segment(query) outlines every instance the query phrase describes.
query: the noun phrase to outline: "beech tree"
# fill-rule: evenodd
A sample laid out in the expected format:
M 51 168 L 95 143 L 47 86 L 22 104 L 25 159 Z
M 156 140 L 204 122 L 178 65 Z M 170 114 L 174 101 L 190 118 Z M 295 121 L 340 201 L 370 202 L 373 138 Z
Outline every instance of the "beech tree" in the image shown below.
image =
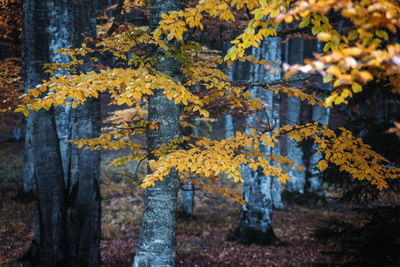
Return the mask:
M 191 183 L 189 182 L 190 183 L 183 184 L 181 187 L 180 207 L 182 211 L 184 219 L 185 218 L 193 218 L 194 214 L 194 205 L 195 189 Z M 192 131 L 193 135 L 198 136 L 199 136 L 199 132 L 198 128 L 193 128 Z M 192 123 L 197 127 L 201 126 L 200 125 L 200 121 L 196 120 Z
M 272 228 L 272 221 L 271 216 L 273 207 L 279 208 L 283 206 L 280 199 L 280 188 L 275 186 L 276 183 L 271 176 L 266 176 L 261 168 L 255 170 L 245 165 L 242 168 L 242 175 L 244 180 L 243 189 L 243 197 L 246 204 L 242 206 L 239 223 L 237 231 L 237 235 L 246 242 L 254 242 L 262 244 L 276 243 L 277 239 Z M 246 120 L 246 127 L 248 132 L 252 129 L 257 129 L 258 122 L 256 118 L 262 118 L 267 131 L 272 131 L 275 127 L 277 118 L 279 118 L 279 110 L 274 104 L 274 92 L 264 92 L 263 87 L 253 87 L 249 90 L 252 95 L 264 100 L 264 115 L 256 114 L 249 116 Z M 252 48 L 254 58 L 263 59 L 268 62 L 274 62 L 279 65 L 281 62 L 281 46 L 279 38 L 270 37 L 264 40 L 259 48 Z M 280 72 L 269 74 L 264 70 L 264 66 L 260 65 L 255 65 L 250 71 L 251 75 L 250 81 L 274 80 L 280 78 Z M 279 147 L 275 147 L 275 143 L 272 147 L 261 143 L 260 145 L 262 153 L 271 155 L 273 148 L 276 156 L 280 155 Z M 277 168 L 281 168 L 277 163 L 273 163 Z M 275 69 L 271 68 L 272 72 Z
M 157 182 L 156 186 L 146 188 L 143 213 L 139 239 L 134 260 L 132 266 L 175 266 L 176 240 L 176 211 L 177 195 L 180 182 L 179 181 L 177 170 L 172 169 L 163 179 Z M 161 89 L 157 89 L 148 99 L 148 114 L 150 122 L 158 122 L 162 125 L 157 129 L 148 131 L 147 136 L 150 152 L 162 147 L 162 143 L 168 143 L 173 139 L 181 137 L 179 118 L 179 109 L 178 105 L 166 97 Z M 151 29 L 155 29 L 160 21 L 162 15 L 171 11 L 179 10 L 181 4 L 176 0 L 152 0 L 150 7 L 150 25 Z M 175 82 L 179 82 L 182 78 L 179 62 L 175 60 L 171 57 L 167 57 L 162 49 L 158 49 L 156 53 L 160 53 L 161 59 L 155 66 L 156 70 L 167 75 L 172 78 Z
M 304 46 L 304 41 L 300 38 L 296 38 L 286 43 L 288 51 L 286 60 L 288 64 L 292 65 L 295 64 L 299 64 L 303 62 Z M 301 124 L 301 99 L 297 97 L 287 97 L 286 123 L 289 125 L 297 125 Z M 298 170 L 293 168 L 289 171 L 289 175 L 294 179 L 287 182 L 285 188 L 287 191 L 292 192 L 304 193 L 304 189 L 306 184 L 306 177 L 305 170 Z M 303 151 L 301 147 L 297 141 L 287 137 L 287 153 L 288 157 L 294 161 L 298 165 L 304 167 L 305 165 L 303 159 Z M 301 81 L 294 85 L 301 85 Z
M 19 107 L 18 111 L 29 113 L 28 109 L 37 110 L 55 105 L 70 105 L 74 108 L 100 93 L 108 91 L 115 104 L 134 106 L 136 111 L 130 118 L 130 123 L 124 122 L 117 128 L 96 138 L 75 140 L 77 146 L 89 150 L 131 148 L 132 154 L 114 160 L 113 164 L 118 165 L 130 160 L 140 160 L 148 158 L 150 172 L 143 180 L 142 187 L 146 189 L 145 204 L 139 243 L 133 266 L 150 265 L 174 265 L 176 196 L 179 184 L 178 173 L 182 182 L 188 182 L 208 190 L 216 191 L 244 205 L 245 201 L 225 188 L 219 188 L 213 184 L 224 173 L 235 182 L 243 182 L 241 167 L 246 164 L 253 172 L 261 172 L 269 179 L 285 182 L 290 179 L 289 175 L 280 165 L 285 164 L 300 171 L 304 169 L 288 158 L 274 153 L 265 153 L 264 146 L 273 148 L 279 137 L 286 135 L 292 140 L 312 139 L 322 156 L 316 167 L 323 171 L 329 163 L 337 165 L 358 180 L 367 180 L 379 189 L 388 189 L 388 179 L 398 178 L 400 169 L 387 164 L 388 160 L 374 151 L 359 138 L 354 137 L 348 129 L 341 128 L 336 132 L 317 122 L 300 125 L 283 125 L 279 128 L 269 131 L 253 129 L 244 133 L 239 131 L 232 137 L 216 140 L 204 137 L 193 143 L 189 149 L 181 147 L 178 104 L 184 106 L 182 111 L 195 113 L 199 116 L 209 117 L 208 105 L 217 99 L 225 98 L 232 109 L 246 106 L 258 112 L 263 109 L 263 100 L 250 92 L 245 87 L 235 86 L 217 66 L 224 61 L 194 41 L 204 29 L 203 21 L 210 17 L 230 22 L 235 20 L 236 11 L 246 7 L 250 17 L 246 29 L 234 38 L 225 58 L 229 65 L 238 60 L 250 62 L 256 66 L 262 65 L 271 66 L 270 62 L 251 56 L 245 56 L 246 49 L 259 47 L 264 39 L 278 34 L 277 30 L 280 23 L 290 23 L 296 19 L 300 28 L 309 27 L 318 40 L 325 43 L 323 53 L 298 64 L 282 66 L 286 73 L 285 78 L 266 82 L 251 81 L 251 87 L 262 86 L 263 90 L 295 96 L 311 104 L 329 107 L 345 103 L 346 99 L 361 91 L 363 85 L 374 79 L 385 79 L 392 90 L 398 93 L 399 57 L 400 47 L 394 36 L 400 25 L 399 17 L 400 9 L 397 3 L 386 0 L 342 1 L 325 0 L 273 1 L 221 1 L 207 0 L 192 4 L 180 11 L 178 1 L 156 1 L 151 4 L 151 27 L 131 29 L 98 42 L 95 49 L 83 44 L 79 50 L 61 49 L 60 53 L 71 56 L 71 60 L 67 66 L 49 65 L 49 71 L 55 71 L 61 67 L 70 70 L 72 75 L 56 75 L 29 91 L 26 96 L 27 104 Z M 314 73 L 322 76 L 324 82 L 334 84 L 330 95 L 323 101 L 310 92 L 286 84 L 312 77 Z M 105 68 L 83 73 L 77 72 L 82 60 L 98 52 L 113 54 L 123 67 Z M 348 29 L 340 35 L 332 26 L 328 17 L 329 12 L 338 13 L 350 22 Z M 142 134 L 147 131 L 148 147 L 132 143 L 128 137 L 133 134 Z M 196 85 L 202 94 L 189 89 Z M 299 70 L 308 74 L 294 76 Z M 36 98 L 43 93 L 47 93 L 46 98 Z M 148 106 L 148 120 L 144 108 Z
M 311 155 L 309 159 L 309 163 L 308 170 L 309 175 L 306 182 L 306 192 L 317 195 L 322 196 L 324 195 L 322 181 L 320 177 L 320 172 L 316 166 L 322 157 L 320 153 L 317 153 L 318 149 L 318 146 L 314 144 L 312 147 Z M 328 126 L 329 122 L 330 114 L 330 108 L 324 107 L 317 105 L 312 106 L 312 121 L 318 121 L 320 124 Z M 328 91 L 332 91 L 331 84 L 326 84 L 322 83 L 321 79 L 317 79 L 320 83 L 319 85 L 319 89 Z M 317 52 L 322 54 L 322 44 L 318 42 L 316 46 L 317 46 Z
M 100 262 L 100 217 L 99 166 L 100 160 L 98 151 L 79 150 L 67 143 L 67 139 L 88 138 L 94 138 L 100 134 L 100 126 L 99 105 L 98 101 L 89 99 L 84 105 L 71 112 L 69 106 L 55 108 L 50 107 L 31 113 L 28 118 L 27 127 L 28 157 L 26 164 L 34 175 L 38 199 L 38 208 L 34 240 L 31 249 L 32 262 L 37 265 L 44 266 L 53 266 L 61 264 L 68 266 L 98 266 Z M 24 39 L 23 52 L 25 79 L 25 85 L 27 89 L 36 87 L 44 79 L 48 79 L 49 75 L 41 68 L 50 62 L 56 65 L 63 65 L 68 64 L 68 58 L 55 54 L 57 49 L 82 42 L 81 33 L 91 36 L 95 35 L 95 10 L 90 2 L 86 1 L 73 4 L 67 1 L 25 1 L 23 29 Z M 67 75 L 65 71 L 59 70 L 56 75 Z
M 35 231 L 35 239 L 32 246 L 32 252 L 38 260 L 41 259 L 43 265 L 54 265 L 63 261 L 64 237 L 64 231 L 65 213 L 61 212 L 64 204 L 65 191 L 61 158 L 59 151 L 59 147 L 53 114 L 53 108 L 48 112 L 42 110 L 29 116 L 28 121 L 27 131 L 32 131 L 27 142 L 31 144 L 31 149 L 37 153 L 35 158 L 32 151 L 32 169 L 36 176 L 35 180 L 37 187 L 39 208 L 38 206 L 37 220 L 38 226 Z M 48 77 L 42 70 L 42 65 L 50 60 L 46 49 L 40 49 L 46 47 L 45 43 L 48 38 L 46 33 L 47 17 L 47 1 L 24 1 L 24 11 L 23 34 L 24 43 L 23 47 L 25 82 L 25 87 L 32 88 Z M 51 188 L 51 190 L 45 190 L 45 188 Z

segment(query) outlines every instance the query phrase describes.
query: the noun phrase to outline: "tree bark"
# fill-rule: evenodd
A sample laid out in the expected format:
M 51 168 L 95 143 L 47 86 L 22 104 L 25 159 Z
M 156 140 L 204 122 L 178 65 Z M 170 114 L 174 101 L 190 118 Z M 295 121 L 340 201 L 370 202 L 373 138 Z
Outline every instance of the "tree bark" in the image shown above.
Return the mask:
M 266 114 L 268 114 L 269 119 L 271 122 L 271 130 L 280 128 L 280 95 L 276 94 L 269 90 L 266 94 L 270 102 L 266 102 L 267 106 Z M 281 65 L 282 63 L 282 51 L 281 38 L 278 37 L 274 38 L 270 37 L 263 41 L 267 43 L 266 44 L 267 50 L 263 58 L 268 62 L 275 62 Z M 284 206 L 282 201 L 281 194 L 282 183 L 277 181 L 277 177 L 272 178 L 272 184 L 271 188 L 272 192 L 273 208 L 276 209 L 282 209 Z M 275 73 L 266 75 L 265 79 L 267 82 L 276 80 L 281 78 L 281 73 L 277 72 Z M 274 147 L 270 148 L 270 152 L 280 157 L 280 144 L 276 142 Z M 272 164 L 277 167 L 280 167 L 280 163 L 274 162 Z
M 229 138 L 230 137 L 235 136 L 235 134 L 233 120 L 232 114 L 228 113 L 229 114 L 224 115 L 224 126 L 225 130 L 224 134 L 225 138 Z M 224 67 L 226 75 L 228 75 L 230 83 L 231 82 L 233 81 L 233 65 L 228 68 L 227 66 Z M 224 55 L 226 53 L 224 50 Z M 223 49 L 225 50 L 227 49 Z M 235 62 L 234 64 L 236 64 Z
M 305 170 L 299 171 L 295 168 L 291 168 L 289 171 L 289 176 L 294 180 L 290 180 L 286 183 L 285 188 L 288 192 L 297 192 L 303 195 L 306 181 Z M 287 51 L 285 60 L 290 64 L 303 63 L 303 40 L 299 38 L 294 39 L 286 43 L 288 51 Z M 299 124 L 301 123 L 301 99 L 293 97 L 287 97 L 287 103 L 286 124 L 290 125 Z M 298 142 L 291 140 L 287 137 L 287 155 L 289 159 L 293 160 L 296 165 L 304 167 L 303 156 L 303 152 Z
M 315 194 L 322 197 L 324 195 L 322 179 L 320 177 L 320 171 L 315 167 L 322 158 L 322 155 L 315 152 L 318 150 L 318 145 L 313 144 L 311 156 L 310 156 L 308 169 L 309 177 L 307 177 L 306 189 L 307 193 Z M 317 121 L 322 124 L 327 125 L 329 124 L 329 120 L 330 110 L 329 108 L 322 107 L 318 105 L 314 105 L 312 109 L 312 121 Z M 332 85 L 330 84 L 323 83 L 321 77 L 319 80 L 320 88 L 327 91 L 332 91 Z M 317 42 L 317 52 L 320 53 L 322 52 L 322 44 Z
M 54 266 L 63 264 L 64 258 L 63 252 L 65 245 L 65 213 L 62 208 L 65 204 L 65 192 L 61 159 L 59 152 L 58 138 L 53 115 L 53 110 L 52 108 L 47 112 L 43 110 L 36 112 L 32 111 L 28 119 L 27 144 L 26 158 L 27 164 L 24 171 L 25 179 L 30 179 L 34 176 L 37 188 L 38 198 L 38 204 L 37 221 L 39 225 L 35 231 L 37 235 L 32 244 L 33 263 L 42 266 Z M 42 79 L 46 79 L 47 75 L 42 70 L 43 64 L 49 61 L 48 39 L 47 30 L 48 20 L 47 5 L 46 1 L 32 0 L 28 0 L 23 2 L 23 53 L 24 85 L 26 89 L 35 87 Z
M 67 204 L 66 208 L 67 226 L 67 242 L 69 245 L 67 253 L 69 259 L 68 266 L 100 266 L 101 262 L 100 253 L 101 221 L 100 173 L 100 152 L 81 149 L 79 149 L 74 145 L 70 146 L 69 150 L 70 158 L 70 162 L 68 174 L 65 178 L 67 191 Z M 83 105 L 71 110 L 69 126 L 69 130 L 72 140 L 77 139 L 91 139 L 99 136 L 101 131 L 100 99 L 88 99 Z M 96 14 L 95 1 L 80 0 L 74 2 L 73 15 L 73 46 L 79 47 L 83 39 L 81 35 L 82 33 L 90 37 L 96 37 Z M 89 71 L 91 67 L 84 65 L 83 67 L 84 71 Z
M 145 192 L 144 207 L 138 244 L 134 260 L 133 266 L 175 266 L 176 226 L 176 217 L 177 194 L 179 186 L 178 174 L 175 170 L 171 170 L 170 174 L 161 181 L 157 181 L 154 187 L 147 188 Z M 154 95 L 149 98 L 149 121 L 159 121 L 162 125 L 160 129 L 156 131 L 149 131 L 148 136 L 149 149 L 153 150 L 161 146 L 162 143 L 168 143 L 171 139 L 180 137 L 179 120 L 179 112 L 178 107 L 164 96 L 161 91 L 156 91 Z M 169 64 L 163 64 L 161 69 L 166 70 L 165 67 Z
M 53 107 L 47 112 L 42 110 L 37 113 L 32 112 L 32 134 L 28 139 L 32 144 L 32 156 L 34 160 L 33 168 L 35 172 L 39 202 L 33 243 L 31 249 L 32 260 L 35 265 L 46 266 L 100 266 L 100 193 L 99 188 L 100 168 L 100 155 L 98 151 L 79 150 L 66 141 L 70 139 L 94 138 L 100 134 L 100 108 L 99 101 L 90 99 L 84 105 L 73 110 L 69 107 L 58 107 L 55 112 Z M 47 62 L 69 63 L 68 57 L 54 53 L 58 49 L 71 46 L 80 46 L 82 40 L 81 33 L 90 36 L 95 36 L 96 28 L 94 1 L 77 1 L 73 3 L 67 0 L 61 1 L 35 1 L 31 0 L 24 2 L 24 61 L 26 72 L 26 88 L 32 88 L 43 79 L 48 78 L 37 65 Z M 46 51 L 46 55 L 38 59 L 31 59 L 36 51 Z M 35 78 L 36 83 L 29 82 L 37 76 L 42 78 Z M 59 71 L 55 74 L 68 74 Z
M 66 215 L 67 225 L 66 240 L 69 245 L 67 253 L 68 257 L 68 266 L 100 266 L 101 261 L 100 256 L 101 218 L 100 175 L 100 153 L 96 151 L 85 150 L 71 147 L 71 162 L 70 177 L 68 178 Z M 71 124 L 72 134 L 72 139 L 88 139 L 98 137 L 100 133 L 100 126 L 101 122 L 100 113 L 100 104 L 99 100 L 88 99 L 83 106 L 79 106 L 73 111 Z
M 182 185 L 182 189 L 180 193 L 180 206 L 182 213 L 182 217 L 186 219 L 188 219 L 193 218 L 194 214 L 194 188 L 191 182 L 186 184 Z
M 194 203 L 195 189 L 191 182 L 186 184 L 182 185 L 182 189 L 180 192 L 180 208 L 182 213 L 182 217 L 185 219 L 190 219 L 194 217 Z M 199 136 L 199 131 L 197 128 L 192 130 L 192 131 L 195 136 Z M 195 124 L 198 128 L 200 125 L 200 120 L 196 120 L 192 123 Z
M 139 239 L 134 261 L 132 266 L 175 266 L 176 244 L 176 217 L 177 195 L 180 182 L 176 170 L 171 170 L 170 174 L 165 177 L 162 181 L 157 181 L 154 187 L 146 188 L 143 213 Z M 164 143 L 169 143 L 170 140 L 181 136 L 179 120 L 179 108 L 173 101 L 169 101 L 163 94 L 162 90 L 156 90 L 153 96 L 149 96 L 148 112 L 149 120 L 154 122 L 157 121 L 161 123 L 161 127 L 157 130 L 152 130 L 147 132 L 148 147 L 152 151 L 158 148 Z M 150 25 L 153 30 L 157 26 L 162 13 L 168 13 L 168 11 L 179 9 L 179 0 L 152 0 L 150 6 Z M 180 78 L 180 69 L 178 63 L 169 57 L 162 60 L 156 66 L 157 70 L 163 72 L 176 79 Z M 160 48 L 157 53 L 165 53 Z
M 65 191 L 62 166 L 61 157 L 59 151 L 59 141 L 57 135 L 53 107 L 48 112 L 43 110 L 34 113 L 32 138 L 34 154 L 35 173 L 38 197 L 39 234 L 40 232 L 39 245 L 38 265 L 43 266 L 57 266 L 64 262 L 65 238 Z
M 31 113 L 25 120 L 25 127 L 24 158 L 24 162 L 22 178 L 22 194 L 27 195 L 33 194 L 35 188 L 34 165 L 33 159 L 32 142 L 32 128 L 33 118 Z M 33 88 L 30 86 L 25 86 L 25 88 Z
M 254 171 L 245 165 L 242 168 L 242 175 L 244 180 L 243 189 L 243 197 L 246 203 L 241 209 L 239 223 L 235 235 L 242 241 L 246 243 L 267 244 L 275 244 L 277 240 L 272 228 L 272 222 L 271 217 L 273 205 L 272 186 L 273 182 L 271 177 L 266 177 L 261 169 Z M 263 41 L 262 45 L 258 48 L 252 48 L 252 55 L 259 59 L 265 55 L 268 57 L 275 53 L 267 49 L 273 49 L 278 47 L 272 47 L 269 39 Z M 253 87 L 248 90 L 254 97 L 261 97 L 265 101 L 265 105 L 272 105 L 272 92 L 265 93 L 261 87 Z M 256 81 L 264 79 L 264 67 L 260 65 L 252 65 L 250 78 Z M 246 117 L 246 131 L 250 131 L 250 129 L 255 127 L 258 123 L 256 118 L 258 115 L 257 114 Z M 262 147 L 264 153 L 271 153 L 271 147 Z M 272 112 L 265 111 L 268 113 Z
M 28 89 L 33 88 L 44 79 L 48 77 L 42 70 L 42 67 L 44 63 L 48 62 L 47 37 L 46 31 L 47 19 L 45 1 L 38 1 L 31 0 L 23 2 L 23 34 L 22 55 L 24 59 L 22 63 L 24 78 L 25 93 Z M 24 156 L 23 183 L 23 189 L 24 193 L 28 193 L 34 189 L 35 176 L 33 153 L 32 149 L 33 113 L 30 113 L 26 120 L 26 130 Z

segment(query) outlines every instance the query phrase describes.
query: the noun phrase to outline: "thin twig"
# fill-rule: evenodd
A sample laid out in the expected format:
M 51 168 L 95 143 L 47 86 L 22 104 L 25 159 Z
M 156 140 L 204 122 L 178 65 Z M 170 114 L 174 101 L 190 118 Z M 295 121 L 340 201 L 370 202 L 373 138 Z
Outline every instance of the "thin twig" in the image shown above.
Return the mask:
M 294 82 L 303 81 L 313 77 L 317 75 L 315 74 L 300 74 L 302 75 L 297 75 L 289 78 L 287 79 L 277 79 L 270 81 L 259 81 L 239 80 L 233 81 L 230 83 L 234 86 L 244 86 L 248 87 L 253 86 L 263 86 L 261 87 L 277 85 L 285 83 L 289 83 Z

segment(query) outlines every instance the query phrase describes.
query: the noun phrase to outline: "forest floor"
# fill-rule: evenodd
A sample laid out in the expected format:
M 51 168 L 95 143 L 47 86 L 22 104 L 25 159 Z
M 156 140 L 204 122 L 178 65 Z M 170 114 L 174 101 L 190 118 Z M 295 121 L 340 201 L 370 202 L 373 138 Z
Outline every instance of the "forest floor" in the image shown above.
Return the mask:
M 177 266 L 340 266 L 345 265 L 354 266 L 352 256 L 335 257 L 344 248 L 337 242 L 322 243 L 312 237 L 315 230 L 324 226 L 326 222 L 334 220 L 359 229 L 365 221 L 362 214 L 349 208 L 319 203 L 301 206 L 286 202 L 283 210 L 275 211 L 273 217 L 274 232 L 283 244 L 276 246 L 267 246 L 247 245 L 232 241 L 227 241 L 227 237 L 234 229 L 238 221 L 240 206 L 231 200 L 213 194 L 196 191 L 195 206 L 195 218 L 188 220 L 178 219 L 177 230 Z M 102 168 L 102 229 L 101 254 L 103 266 L 131 266 L 140 228 L 140 220 L 143 200 L 143 190 L 138 186 L 140 181 L 129 173 L 135 166 L 111 167 L 106 165 L 111 155 L 104 154 Z M 16 199 L 23 159 L 23 143 L 2 143 L 0 151 L 0 193 L 0 266 L 29 266 L 22 263 L 14 263 L 29 247 L 33 234 L 35 207 L 37 203 L 28 199 Z M 230 188 L 237 193 L 241 192 L 240 185 L 228 183 Z M 145 170 L 143 165 L 139 169 L 139 174 Z

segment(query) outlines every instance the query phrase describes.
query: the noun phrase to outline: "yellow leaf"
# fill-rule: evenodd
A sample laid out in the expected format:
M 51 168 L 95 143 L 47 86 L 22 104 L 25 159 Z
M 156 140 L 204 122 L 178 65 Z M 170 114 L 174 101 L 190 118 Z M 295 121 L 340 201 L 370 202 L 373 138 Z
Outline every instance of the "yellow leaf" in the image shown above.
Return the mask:
M 324 32 L 322 32 L 318 34 L 317 37 L 318 41 L 322 42 L 326 42 L 330 41 L 332 37 L 331 34 Z
M 328 164 L 326 160 L 321 160 L 317 165 L 317 167 L 321 170 L 319 171 L 324 171 L 328 166 Z
M 352 87 L 352 89 L 354 93 L 358 93 L 362 91 L 362 87 L 359 83 L 355 82 L 353 82 Z
M 307 17 L 303 19 L 299 25 L 300 29 L 301 28 L 307 27 L 310 23 L 310 20 L 311 16 L 307 16 Z
M 289 15 L 290 16 L 286 16 L 284 19 L 286 23 L 291 23 L 293 21 L 293 17 Z
M 388 40 L 389 37 L 387 32 L 382 30 L 379 30 L 375 32 L 376 36 L 383 38 L 384 40 Z
M 355 29 L 354 31 L 350 31 L 347 38 L 348 38 L 349 41 L 355 40 L 358 36 L 358 33 Z
M 370 72 L 366 71 L 362 71 L 360 74 L 360 79 L 361 77 L 362 82 L 366 82 L 372 80 L 373 78 L 372 74 Z

